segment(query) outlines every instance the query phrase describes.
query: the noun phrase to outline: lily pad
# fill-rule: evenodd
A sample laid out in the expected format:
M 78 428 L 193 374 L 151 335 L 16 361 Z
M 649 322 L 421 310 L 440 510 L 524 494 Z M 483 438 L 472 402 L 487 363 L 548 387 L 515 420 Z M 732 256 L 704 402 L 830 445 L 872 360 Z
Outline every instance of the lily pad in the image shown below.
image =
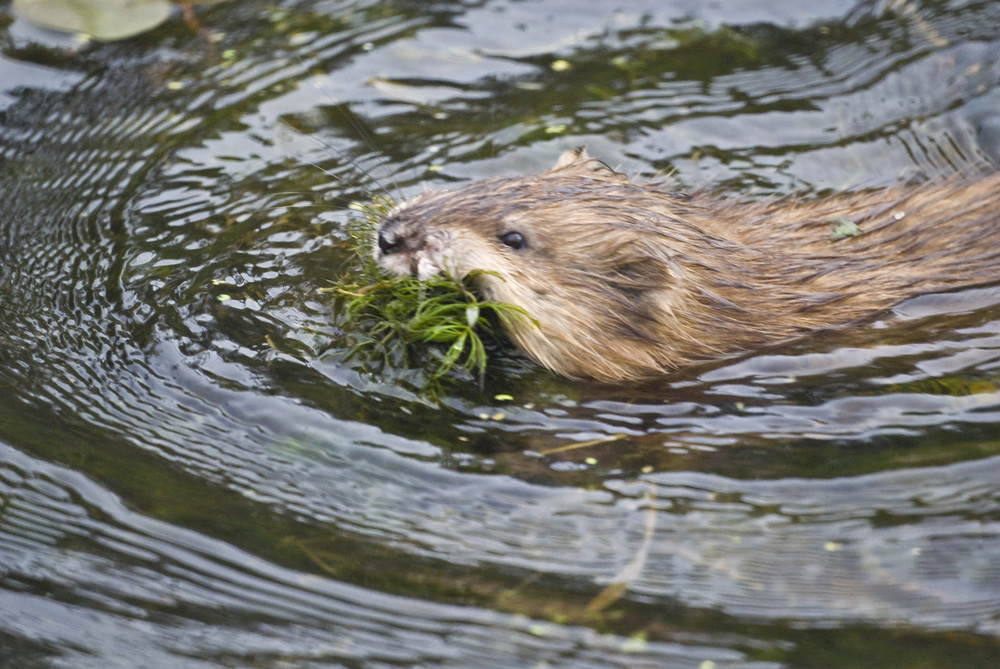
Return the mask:
M 168 18 L 173 8 L 170 0 L 13 0 L 13 8 L 16 14 L 38 25 L 64 32 L 85 34 L 94 39 L 102 41 L 114 41 L 134 36 L 155 28 Z

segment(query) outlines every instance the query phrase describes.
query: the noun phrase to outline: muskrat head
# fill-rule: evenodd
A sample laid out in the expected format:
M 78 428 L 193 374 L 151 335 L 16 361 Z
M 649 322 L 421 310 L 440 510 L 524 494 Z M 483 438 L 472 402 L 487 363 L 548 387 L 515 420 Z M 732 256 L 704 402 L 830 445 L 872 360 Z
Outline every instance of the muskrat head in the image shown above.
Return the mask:
M 378 231 L 374 254 L 379 264 L 392 273 L 426 278 L 442 272 L 460 280 L 470 277 L 482 297 L 518 306 L 531 317 L 504 323 L 510 337 L 525 352 L 543 365 L 564 375 L 619 379 L 673 367 L 662 333 L 665 320 L 684 318 L 685 270 L 673 257 L 671 235 L 664 231 L 654 210 L 664 208 L 662 195 L 655 204 L 641 201 L 643 190 L 581 150 L 564 153 L 552 170 L 535 176 L 487 179 L 450 191 L 424 193 L 398 206 L 386 216 Z
M 460 280 L 479 269 L 502 275 L 523 274 L 524 263 L 552 256 L 558 241 L 549 225 L 539 221 L 538 209 L 565 202 L 574 195 L 566 189 L 570 182 L 554 183 L 553 174 L 569 178 L 572 167 L 577 172 L 592 170 L 595 177 L 603 174 L 617 180 L 619 176 L 598 161 L 590 159 L 583 150 L 564 152 L 554 168 L 545 174 L 532 177 L 486 179 L 455 190 L 427 192 L 402 203 L 389 212 L 379 228 L 374 254 L 380 266 L 400 276 L 411 275 L 423 279 L 443 273 Z M 556 185 L 561 189 L 553 193 L 552 185 Z

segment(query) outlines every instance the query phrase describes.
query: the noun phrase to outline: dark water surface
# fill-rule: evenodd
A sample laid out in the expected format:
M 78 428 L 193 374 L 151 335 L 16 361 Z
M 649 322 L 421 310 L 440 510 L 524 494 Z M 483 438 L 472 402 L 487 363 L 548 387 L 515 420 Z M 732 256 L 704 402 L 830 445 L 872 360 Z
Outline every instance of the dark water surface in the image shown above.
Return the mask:
M 563 381 L 510 354 L 499 355 L 482 386 L 459 378 L 434 401 L 418 393 L 419 373 L 402 370 L 375 376 L 345 353 L 326 288 L 350 266 L 347 206 L 383 186 L 397 196 L 468 179 L 545 169 L 565 149 L 579 146 L 637 177 L 672 169 L 687 187 L 720 181 L 724 192 L 761 196 L 884 184 L 987 166 L 1000 155 L 1000 2 L 694 1 L 262 2 L 246 0 L 198 10 L 214 42 L 192 35 L 178 18 L 140 39 L 75 49 L 0 15 L 0 666 L 22 667 L 993 667 L 1000 655 L 1000 291 L 989 287 L 912 300 L 873 323 L 638 385 Z

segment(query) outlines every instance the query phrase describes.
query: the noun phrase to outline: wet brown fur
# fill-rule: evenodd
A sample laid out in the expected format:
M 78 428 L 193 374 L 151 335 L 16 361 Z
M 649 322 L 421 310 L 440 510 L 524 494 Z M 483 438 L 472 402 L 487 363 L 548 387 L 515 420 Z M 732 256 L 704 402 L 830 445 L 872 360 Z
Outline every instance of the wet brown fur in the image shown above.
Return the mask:
M 665 185 L 634 183 L 581 152 L 567 152 L 553 170 L 535 176 L 487 179 L 452 191 L 424 193 L 390 212 L 379 232 L 394 246 L 375 253 L 382 265 L 394 272 L 427 275 L 444 269 L 461 278 L 478 268 L 492 273 L 475 278 L 484 297 L 521 306 L 533 317 L 508 324 L 509 337 L 530 357 L 561 375 L 611 380 L 651 375 L 701 360 L 724 356 L 866 318 L 911 296 L 1000 280 L 1000 174 L 972 181 L 953 179 L 914 188 L 891 188 L 803 201 L 788 198 L 761 202 L 721 199 L 706 193 L 687 196 L 671 192 Z M 855 223 L 862 235 L 832 240 L 832 228 L 842 219 Z M 514 251 L 499 238 L 516 231 L 525 236 L 526 248 Z

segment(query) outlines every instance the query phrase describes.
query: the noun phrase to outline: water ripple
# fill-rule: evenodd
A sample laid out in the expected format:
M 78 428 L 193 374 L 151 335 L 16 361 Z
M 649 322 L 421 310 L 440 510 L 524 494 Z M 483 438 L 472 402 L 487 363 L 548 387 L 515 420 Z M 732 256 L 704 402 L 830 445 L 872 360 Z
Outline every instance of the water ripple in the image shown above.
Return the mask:
M 0 599 L 9 615 L 0 620 L 0 631 L 41 644 L 54 644 L 65 650 L 57 662 L 59 666 L 94 667 L 128 663 L 140 653 L 149 666 L 204 666 L 195 656 L 245 661 L 265 657 L 321 662 L 383 662 L 462 667 L 475 658 L 492 666 L 522 667 L 524 662 L 556 662 L 569 656 L 599 666 L 660 666 L 697 667 L 707 660 L 758 669 L 774 665 L 747 661 L 741 651 L 678 643 L 650 643 L 628 652 L 626 639 L 596 634 L 586 628 L 550 627 L 516 616 L 507 616 L 476 608 L 441 605 L 367 591 L 308 574 L 283 569 L 223 543 L 128 511 L 115 497 L 74 472 L 34 461 L 0 444 L 0 474 L 5 482 L 0 492 L 0 558 Z M 49 597 L 40 597 L 23 589 L 30 582 L 48 582 Z
M 904 659 L 909 642 L 892 635 L 905 628 L 918 648 L 995 650 L 1000 594 L 998 379 L 1000 336 L 995 286 L 912 300 L 873 323 L 641 383 L 605 385 L 562 381 L 502 354 L 484 383 L 450 386 L 436 402 L 421 395 L 405 372 L 378 377 L 345 357 L 325 289 L 354 262 L 344 228 L 351 203 L 379 181 L 408 192 L 427 177 L 441 182 L 546 166 L 560 150 L 591 141 L 596 154 L 642 173 L 673 165 L 685 184 L 711 176 L 778 192 L 867 183 L 982 164 L 998 77 L 993 4 L 921 7 L 917 16 L 888 15 L 879 3 L 743 3 L 736 10 L 680 1 L 662 14 L 637 1 L 614 13 L 549 1 L 418 9 L 375 2 L 304 6 L 300 12 L 205 10 L 240 46 L 232 63 L 166 47 L 155 57 L 137 43 L 97 48 L 71 92 L 20 96 L 0 118 L 4 219 L 0 224 L 0 480 L 0 607 L 0 636 L 55 666 L 110 666 L 143 655 L 153 667 L 289 662 L 307 665 L 586 666 L 774 667 L 817 644 L 855 652 L 859 627 Z

